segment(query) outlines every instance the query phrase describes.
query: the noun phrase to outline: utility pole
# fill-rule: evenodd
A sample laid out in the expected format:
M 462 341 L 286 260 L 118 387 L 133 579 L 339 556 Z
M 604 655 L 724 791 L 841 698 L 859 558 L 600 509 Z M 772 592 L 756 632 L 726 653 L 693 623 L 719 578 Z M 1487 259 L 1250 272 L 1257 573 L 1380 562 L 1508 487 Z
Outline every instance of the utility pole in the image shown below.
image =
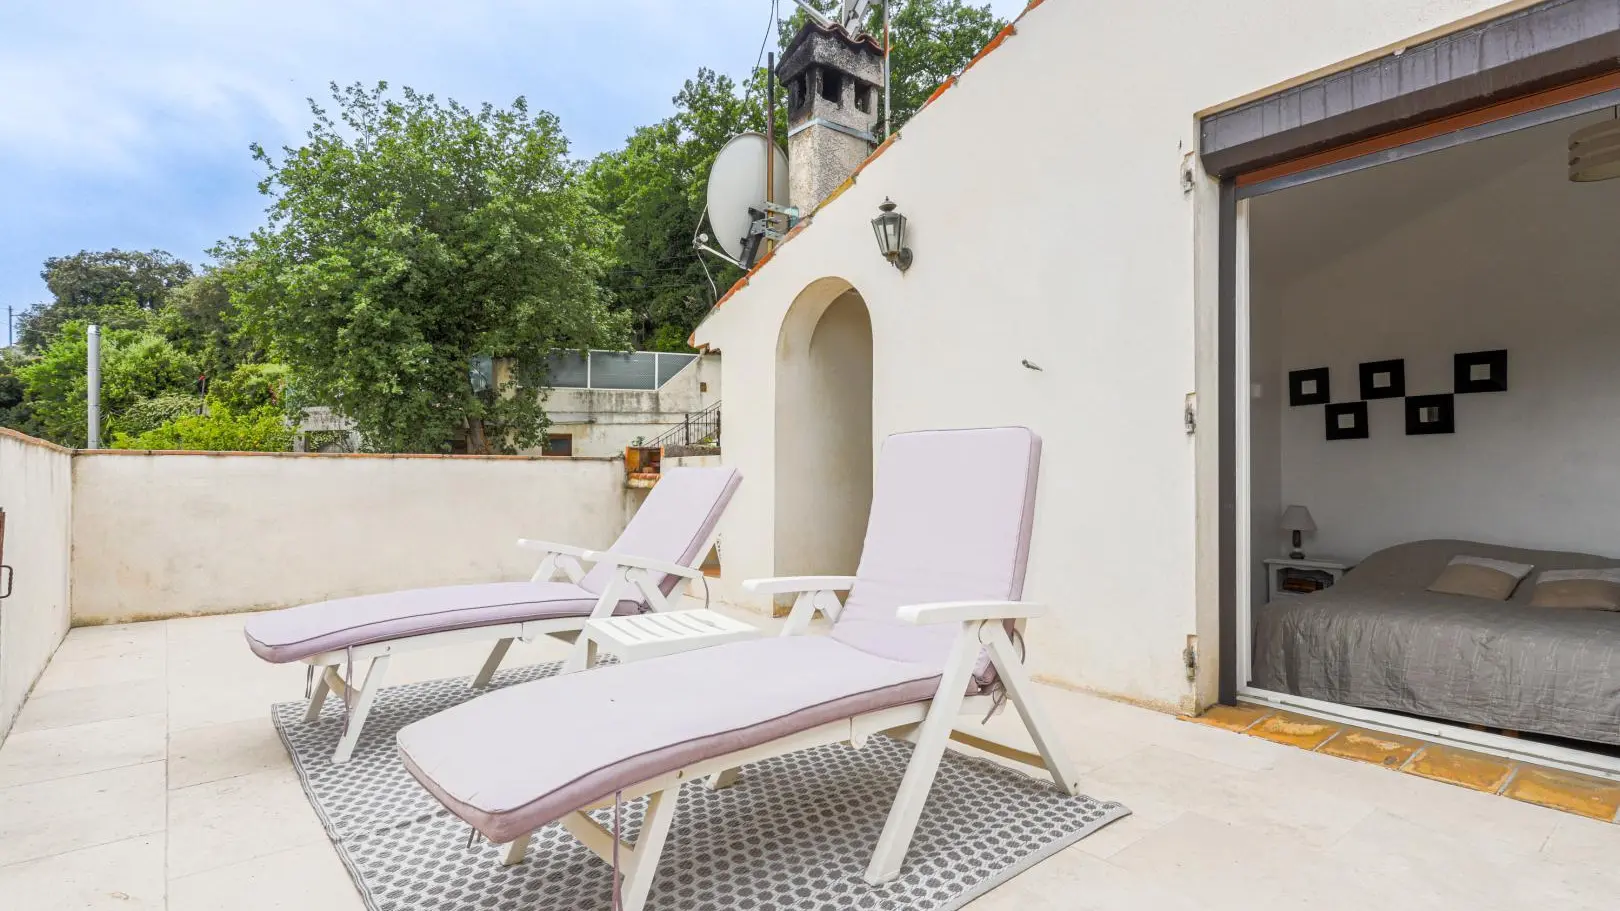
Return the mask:
M 87 449 L 101 449 L 99 421 L 100 403 L 100 331 L 98 325 L 90 324 L 87 331 L 87 362 L 88 384 L 87 417 Z
M 7 305 L 7 325 L 8 335 L 7 348 L 14 346 L 13 329 L 13 306 Z

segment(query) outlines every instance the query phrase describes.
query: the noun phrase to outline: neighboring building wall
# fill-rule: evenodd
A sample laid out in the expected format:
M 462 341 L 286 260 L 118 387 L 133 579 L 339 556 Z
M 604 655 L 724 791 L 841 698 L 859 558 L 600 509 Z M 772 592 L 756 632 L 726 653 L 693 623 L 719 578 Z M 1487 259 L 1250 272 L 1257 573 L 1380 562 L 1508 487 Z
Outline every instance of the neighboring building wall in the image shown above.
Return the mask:
M 1214 699 L 1218 612 L 1215 312 L 1219 188 L 1199 172 L 1191 193 L 1181 189 L 1180 170 L 1196 149 L 1198 112 L 1492 7 L 1483 0 L 1324 0 L 1297 7 L 1272 0 L 1209 3 L 1115 4 L 1049 0 L 1025 14 L 1015 34 L 900 130 L 900 138 L 700 327 L 695 340 L 724 350 L 727 380 L 725 458 L 748 477 L 722 523 L 727 598 L 763 608 L 739 583 L 775 571 L 773 539 L 776 474 L 774 409 L 777 343 L 785 311 L 812 281 L 836 275 L 860 292 L 871 312 L 874 346 L 874 437 L 911 429 L 1026 424 L 1046 442 L 1026 597 L 1054 605 L 1054 616 L 1034 623 L 1029 639 L 1032 667 L 1045 678 L 1174 709 L 1191 709 Z M 903 275 L 880 258 L 869 223 L 886 195 L 907 215 L 916 264 Z M 1200 636 L 1203 659 L 1196 688 L 1188 684 L 1182 654 L 1191 633 Z M 1185 397 L 1196 390 L 1201 403 L 1200 432 L 1189 438 L 1181 424 Z
M 0 602 L 0 741 L 4 740 L 26 696 L 69 629 L 70 536 L 71 508 L 71 452 L 50 444 L 0 428 L 0 508 L 4 508 L 6 519 L 3 562 L 13 569 L 12 595 Z
M 1275 503 L 1308 505 L 1319 529 L 1307 544 L 1310 552 L 1359 560 L 1375 550 L 1410 540 L 1441 537 L 1620 556 L 1620 326 L 1620 181 L 1572 183 L 1567 178 L 1566 124 L 1489 140 L 1495 151 L 1484 170 L 1470 157 L 1442 153 L 1343 178 L 1336 189 L 1321 183 L 1252 202 L 1255 324 L 1274 323 L 1270 406 L 1280 460 L 1269 464 Z M 1455 396 L 1455 434 L 1406 436 L 1401 399 L 1369 401 L 1369 439 L 1326 441 L 1322 408 L 1286 406 L 1286 371 L 1327 365 L 1335 401 L 1356 401 L 1360 362 L 1404 358 L 1408 395 L 1451 392 L 1454 353 L 1498 349 L 1509 351 L 1509 391 Z M 1297 221 L 1325 216 L 1371 222 L 1375 228 L 1359 238 L 1335 234 L 1337 257 L 1311 255 L 1309 271 L 1297 275 L 1285 246 L 1324 229 Z M 1282 197 L 1318 189 L 1364 203 L 1357 212 L 1323 209 L 1317 196 Z M 1256 460 L 1256 489 L 1267 487 L 1266 463 Z M 1277 552 L 1276 512 L 1270 513 L 1271 555 Z
M 337 597 L 421 586 L 528 578 L 539 558 L 513 546 L 519 536 L 597 547 L 611 545 L 641 497 L 625 489 L 622 464 L 606 459 L 261 454 L 122 454 L 81 453 L 73 459 L 73 622 L 87 624 L 279 607 Z
M 697 358 L 656 391 L 557 388 L 550 390 L 544 406 L 552 423 L 547 433 L 572 435 L 573 456 L 609 457 L 621 454 L 634 438 L 641 437 L 649 442 L 682 422 L 686 415 L 698 413 L 721 399 L 721 363 L 718 355 L 707 355 Z

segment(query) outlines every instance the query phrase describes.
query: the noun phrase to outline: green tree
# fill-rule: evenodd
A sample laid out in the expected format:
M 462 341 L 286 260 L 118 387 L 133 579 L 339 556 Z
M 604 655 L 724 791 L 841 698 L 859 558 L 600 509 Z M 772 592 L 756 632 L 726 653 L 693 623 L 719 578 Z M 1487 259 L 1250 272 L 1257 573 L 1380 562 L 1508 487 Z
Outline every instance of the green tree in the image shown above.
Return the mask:
M 636 348 L 685 351 L 687 335 L 713 303 L 713 290 L 692 244 L 703 211 L 707 173 L 718 151 L 732 135 L 744 130 L 764 130 L 765 109 L 758 93 L 745 93 L 728 77 L 703 68 L 674 98 L 675 114 L 655 124 L 637 129 L 622 149 L 600 155 L 588 167 L 585 178 L 593 205 L 613 223 L 610 262 L 604 281 L 617 309 L 628 316 Z M 741 273 L 715 258 L 707 262 L 715 281 L 730 285 Z
M 162 306 L 153 316 L 150 325 L 195 358 L 201 371 L 213 382 L 226 376 L 242 364 L 267 360 L 268 352 L 259 337 L 242 330 L 241 319 L 231 299 L 225 271 L 220 269 L 210 269 L 192 277 L 170 290 Z
M 286 389 L 292 372 L 286 365 L 275 363 L 242 364 L 210 385 L 209 397 L 239 412 L 244 412 L 267 406 L 283 406 L 286 401 Z
M 21 349 L 14 347 L 0 349 L 0 425 L 32 435 L 38 435 L 41 431 L 33 414 L 33 408 L 26 395 L 26 387 L 18 371 L 30 359 Z
M 150 398 L 138 399 L 123 408 L 116 417 L 117 435 L 140 434 L 184 417 L 201 413 L 204 409 L 204 397 L 190 393 L 169 391 Z
M 114 329 L 103 332 L 101 344 L 101 409 L 104 439 L 126 429 L 126 412 L 141 401 L 176 394 L 195 394 L 198 373 L 194 361 L 159 334 L 137 329 Z M 84 322 L 65 323 L 52 342 L 38 357 L 16 369 L 39 432 L 47 438 L 64 446 L 81 447 L 87 445 L 87 343 Z M 138 411 L 130 416 L 137 425 L 151 423 L 150 411 Z
M 397 97 L 381 82 L 374 88 L 332 86 L 336 119 L 311 100 L 314 122 L 302 147 L 285 149 L 279 160 L 255 145 L 254 156 L 270 169 L 260 191 L 272 197 L 267 226 L 216 251 L 225 264 L 225 281 L 248 329 L 268 342 L 273 357 L 291 367 L 304 402 L 330 405 L 357 422 L 369 446 L 386 451 L 442 451 L 463 431 L 472 452 L 536 446 L 547 423 L 540 400 L 547 354 L 550 349 L 619 343 L 624 333 L 600 301 L 597 284 L 607 229 L 585 200 L 560 125 L 551 113 L 531 112 L 521 97 L 506 109 L 483 104 L 477 111 L 404 88 Z M 480 354 L 508 358 L 514 368 L 500 389 L 479 391 L 470 378 L 469 361 Z
M 164 302 L 170 291 L 193 276 L 192 266 L 163 251 L 137 252 L 116 249 L 102 252 L 82 251 L 74 255 L 47 259 L 41 274 L 53 299 L 36 307 L 19 317 L 17 343 L 27 351 L 39 351 L 49 345 L 64 324 L 75 321 L 100 324 L 107 328 L 133 328 L 143 325 Z
M 127 449 L 212 451 L 290 451 L 294 437 L 294 431 L 283 413 L 275 407 L 266 406 L 239 413 L 222 404 L 213 403 L 205 414 L 187 414 L 141 434 L 118 433 L 112 443 L 112 448 Z
M 628 316 L 637 346 L 658 350 L 687 350 L 686 339 L 714 302 L 716 289 L 723 290 L 740 276 L 738 270 L 714 258 L 707 258 L 708 276 L 691 243 L 703 213 L 708 172 L 719 149 L 738 131 L 764 131 L 766 83 L 763 68 L 753 71 L 745 86 L 704 68 L 672 99 L 676 111 L 663 121 L 635 130 L 623 148 L 597 156 L 586 171 L 593 204 L 614 224 L 605 284 L 616 308 Z M 1005 24 L 988 9 L 954 0 L 902 0 L 890 11 L 892 119 L 895 130 L 912 116 L 940 83 L 960 70 Z M 786 47 L 806 18 L 796 9 L 778 28 L 779 49 Z M 778 86 L 777 140 L 786 143 L 785 92 Z M 882 15 L 875 10 L 867 27 L 882 40 Z M 814 5 L 830 14 L 839 0 L 814 0 Z

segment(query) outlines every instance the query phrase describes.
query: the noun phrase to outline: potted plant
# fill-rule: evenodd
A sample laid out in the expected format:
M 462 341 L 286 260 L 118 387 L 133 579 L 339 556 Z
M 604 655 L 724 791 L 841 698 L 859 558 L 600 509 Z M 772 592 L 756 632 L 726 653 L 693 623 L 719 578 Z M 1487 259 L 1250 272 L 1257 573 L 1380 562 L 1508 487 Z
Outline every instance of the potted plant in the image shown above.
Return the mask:
M 628 474 L 647 473 L 658 473 L 663 451 L 662 447 L 648 446 L 645 437 L 638 436 L 631 440 L 625 451 L 626 470 Z

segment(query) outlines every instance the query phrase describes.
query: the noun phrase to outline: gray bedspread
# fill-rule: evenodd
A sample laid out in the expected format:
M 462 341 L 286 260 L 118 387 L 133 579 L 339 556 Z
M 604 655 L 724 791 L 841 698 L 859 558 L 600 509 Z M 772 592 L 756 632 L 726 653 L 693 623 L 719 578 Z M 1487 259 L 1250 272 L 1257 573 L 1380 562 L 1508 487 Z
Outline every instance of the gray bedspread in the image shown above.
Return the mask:
M 1537 573 L 1547 569 L 1614 567 L 1620 560 L 1583 554 L 1525 550 L 1463 541 L 1438 540 L 1407 543 L 1375 553 L 1332 588 L 1313 595 L 1282 600 L 1258 609 L 1252 680 L 1254 686 L 1347 705 L 1399 711 L 1434 718 L 1620 745 L 1620 613 L 1596 610 L 1529 608 Z M 1467 554 L 1533 564 L 1535 568 L 1506 603 L 1425 591 L 1454 555 Z

